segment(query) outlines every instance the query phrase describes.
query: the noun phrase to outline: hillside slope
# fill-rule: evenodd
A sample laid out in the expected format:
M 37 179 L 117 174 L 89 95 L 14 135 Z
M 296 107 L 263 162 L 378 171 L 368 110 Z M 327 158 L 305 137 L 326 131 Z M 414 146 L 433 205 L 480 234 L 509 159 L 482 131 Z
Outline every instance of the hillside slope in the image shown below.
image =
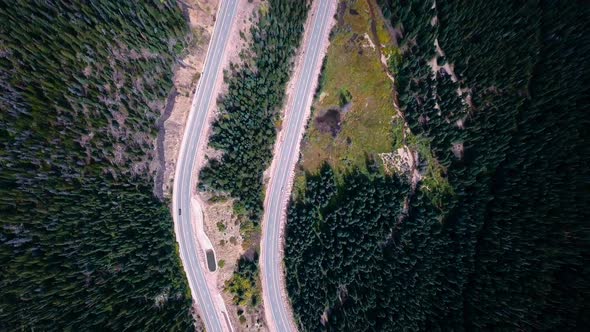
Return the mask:
M 176 1 L 152 1 L 139 4 L 134 1 L 55 2 L 39 4 L 0 1 L 0 22 L 0 244 L 0 330 L 92 331 L 97 330 L 194 330 L 190 313 L 191 299 L 175 248 L 171 217 L 166 205 L 152 197 L 155 170 L 152 166 L 157 122 L 171 88 L 174 61 L 184 47 L 188 29 Z

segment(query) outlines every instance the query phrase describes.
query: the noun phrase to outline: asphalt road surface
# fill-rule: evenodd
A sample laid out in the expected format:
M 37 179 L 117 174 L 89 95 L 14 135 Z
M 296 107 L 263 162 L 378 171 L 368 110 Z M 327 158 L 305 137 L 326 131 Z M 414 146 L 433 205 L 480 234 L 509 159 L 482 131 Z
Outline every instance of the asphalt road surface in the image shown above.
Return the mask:
M 220 296 L 216 294 L 211 294 L 205 278 L 206 269 L 197 256 L 206 254 L 198 251 L 197 238 L 191 223 L 191 191 L 195 188 L 197 179 L 193 178 L 196 154 L 202 152 L 197 149 L 202 145 L 201 136 L 206 124 L 211 103 L 214 99 L 213 92 L 220 72 L 225 50 L 237 11 L 238 0 L 221 0 L 216 18 L 214 30 L 209 46 L 203 72 L 199 81 L 193 101 L 184 134 L 177 163 L 174 183 L 173 198 L 173 212 L 177 240 L 180 248 L 180 254 L 193 296 L 199 307 L 207 331 L 233 331 L 224 307 L 217 307 L 213 296 Z
M 303 66 L 295 83 L 295 93 L 292 104 L 287 112 L 287 125 L 284 134 L 284 138 L 274 158 L 276 164 L 271 175 L 267 195 L 263 224 L 265 228 L 263 234 L 262 257 L 264 265 L 262 280 L 265 299 L 270 302 L 265 304 L 265 309 L 272 319 L 267 323 L 271 331 L 291 331 L 296 328 L 291 325 L 289 309 L 285 305 L 282 289 L 280 278 L 282 271 L 282 265 L 280 231 L 280 220 L 289 195 L 288 183 L 299 156 L 297 152 L 301 135 L 305 125 L 304 121 L 306 109 L 310 107 L 314 91 L 312 89 L 319 73 L 318 61 L 321 61 L 323 43 L 328 36 L 334 0 L 319 0 L 319 5 L 311 26 L 311 31 L 308 42 L 304 50 Z

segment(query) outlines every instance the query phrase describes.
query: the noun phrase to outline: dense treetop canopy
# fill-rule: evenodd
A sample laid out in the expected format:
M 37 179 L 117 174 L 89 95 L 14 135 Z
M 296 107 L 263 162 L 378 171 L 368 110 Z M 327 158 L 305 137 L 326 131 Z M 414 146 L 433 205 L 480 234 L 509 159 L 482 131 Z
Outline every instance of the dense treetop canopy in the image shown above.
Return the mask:
M 105 330 L 188 331 L 194 328 L 190 314 L 191 298 L 175 249 L 171 217 L 166 205 L 153 197 L 154 174 L 150 164 L 153 158 L 157 122 L 172 84 L 173 65 L 178 52 L 183 50 L 187 27 L 176 1 L 56 1 L 46 2 L 0 1 L 0 330 L 87 331 Z
M 307 178 L 307 191 L 291 203 L 288 221 L 286 251 L 287 285 L 301 330 L 357 331 L 444 330 L 584 330 L 590 327 L 590 269 L 587 263 L 590 253 L 590 237 L 587 226 L 589 197 L 588 96 L 590 92 L 590 7 L 575 1 L 503 1 L 435 1 L 382 0 L 380 6 L 396 32 L 403 59 L 395 62 L 396 82 L 402 114 L 413 135 L 425 141 L 452 190 L 439 192 L 421 181 L 415 190 L 409 189 L 402 175 L 348 175 L 335 188 L 328 169 Z

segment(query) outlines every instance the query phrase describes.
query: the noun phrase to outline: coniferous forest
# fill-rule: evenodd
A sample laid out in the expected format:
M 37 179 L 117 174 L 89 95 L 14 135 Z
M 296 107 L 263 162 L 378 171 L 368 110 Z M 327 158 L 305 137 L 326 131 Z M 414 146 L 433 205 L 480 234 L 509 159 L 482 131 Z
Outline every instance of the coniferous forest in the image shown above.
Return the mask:
M 181 9 L 175 1 L 64 1 L 34 2 L 1 0 L 0 8 L 0 330 L 85 331 L 111 330 L 182 331 L 194 329 L 190 309 L 190 293 L 175 250 L 171 216 L 166 205 L 153 196 L 154 170 L 150 164 L 154 158 L 154 142 L 157 132 L 156 124 L 172 86 L 174 60 L 184 48 L 188 31 Z
M 339 179 L 328 165 L 307 177 L 306 190 L 291 203 L 288 213 L 285 260 L 288 290 L 299 327 L 305 331 L 466 331 L 483 330 L 516 331 L 580 331 L 590 329 L 590 243 L 588 207 L 590 203 L 589 139 L 590 53 L 590 6 L 584 1 L 518 1 L 456 0 L 452 1 L 380 0 L 379 5 L 398 36 L 402 59 L 393 63 L 401 113 L 412 134 L 426 143 L 435 160 L 419 157 L 419 163 L 436 162 L 452 190 L 438 192 L 420 181 L 414 189 L 404 175 L 383 173 L 374 162 L 368 172 L 348 174 Z M 433 58 L 439 66 L 450 65 L 452 74 L 443 68 L 432 71 Z

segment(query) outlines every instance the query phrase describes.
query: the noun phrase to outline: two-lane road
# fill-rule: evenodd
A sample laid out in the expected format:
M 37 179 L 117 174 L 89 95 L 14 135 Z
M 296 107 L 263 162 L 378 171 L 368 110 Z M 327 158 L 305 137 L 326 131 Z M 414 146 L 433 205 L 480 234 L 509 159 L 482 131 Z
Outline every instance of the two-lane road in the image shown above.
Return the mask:
M 193 176 L 197 154 L 203 152 L 198 149 L 205 144 L 203 134 L 207 127 L 208 115 L 214 96 L 214 92 L 220 73 L 226 47 L 237 10 L 238 0 L 221 0 L 218 11 L 212 37 L 208 49 L 203 72 L 197 86 L 182 141 L 176 167 L 173 194 L 173 214 L 175 225 L 175 231 L 180 250 L 180 254 L 193 297 L 197 303 L 207 331 L 233 331 L 223 301 L 219 301 L 220 297 L 218 293 L 212 294 L 206 280 L 205 275 L 207 269 L 199 258 L 206 256 L 197 242 L 197 237 L 193 228 L 191 216 L 191 195 L 196 186 L 197 178 Z
M 336 6 L 337 0 L 318 0 L 316 12 L 310 12 L 311 18 L 311 25 L 305 28 L 310 29 L 307 42 L 303 47 L 303 63 L 299 73 L 294 73 L 296 78 L 294 89 L 295 93 L 291 99 L 293 103 L 287 106 L 284 132 L 281 135 L 281 140 L 278 144 L 266 196 L 263 224 L 263 236 L 261 250 L 261 259 L 263 264 L 262 279 L 267 323 L 271 331 L 285 332 L 294 330 L 290 310 L 286 305 L 284 287 L 281 282 L 282 267 L 281 242 L 281 221 L 290 193 L 291 185 L 290 180 L 299 156 L 299 145 L 305 125 L 306 115 L 311 105 L 315 86 L 320 69 L 324 46 L 327 42 L 328 36 Z

